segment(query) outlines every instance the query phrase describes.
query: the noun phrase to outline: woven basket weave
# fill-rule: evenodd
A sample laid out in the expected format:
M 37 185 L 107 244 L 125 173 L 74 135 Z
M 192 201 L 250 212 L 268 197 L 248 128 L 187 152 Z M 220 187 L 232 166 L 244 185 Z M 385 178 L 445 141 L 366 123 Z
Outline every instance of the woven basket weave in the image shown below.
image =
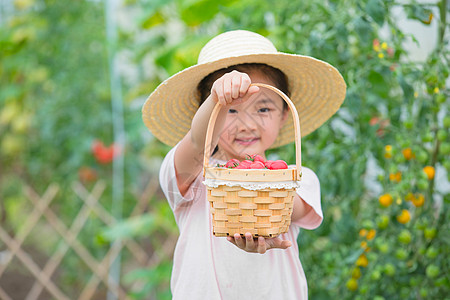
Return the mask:
M 263 87 L 278 93 L 289 106 L 294 122 L 296 154 L 296 166 L 292 168 L 279 170 L 257 169 L 232 169 L 209 166 L 209 156 L 214 125 L 221 106 L 220 104 L 216 104 L 209 121 L 206 135 L 204 157 L 204 168 L 203 173 L 206 180 L 216 180 L 230 183 L 229 185 L 207 186 L 207 198 L 210 203 L 210 212 L 212 216 L 213 234 L 219 237 L 237 234 L 243 235 L 249 231 L 253 236 L 274 237 L 280 234 L 287 232 L 290 224 L 293 207 L 293 200 L 295 193 L 295 188 L 268 188 L 252 190 L 240 186 L 249 182 L 275 186 L 281 182 L 297 182 L 301 180 L 301 137 L 299 117 L 296 108 L 290 99 L 282 92 L 276 88 L 265 84 L 255 83 L 251 85 Z

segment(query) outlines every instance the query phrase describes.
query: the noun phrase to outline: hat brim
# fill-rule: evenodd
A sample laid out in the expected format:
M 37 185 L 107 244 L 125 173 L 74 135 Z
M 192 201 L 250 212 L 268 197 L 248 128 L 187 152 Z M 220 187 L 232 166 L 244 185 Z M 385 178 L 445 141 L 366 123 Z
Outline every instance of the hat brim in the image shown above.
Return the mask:
M 220 69 L 239 64 L 248 63 L 263 63 L 279 69 L 287 76 L 289 85 L 290 97 L 297 109 L 300 120 L 302 136 L 306 136 L 318 128 L 336 112 L 344 101 L 346 90 L 345 81 L 337 69 L 325 62 L 312 57 L 278 52 L 274 53 L 236 56 L 222 59 L 209 63 L 194 65 L 172 76 L 160 84 L 148 98 L 144 104 L 142 111 L 144 123 L 154 136 L 167 145 L 174 146 L 186 135 L 190 128 L 192 120 L 199 106 L 200 101 L 197 86 L 202 79 L 211 73 Z M 275 148 L 294 141 L 294 131 L 293 122 L 290 117 L 281 130 L 278 137 L 271 148 Z

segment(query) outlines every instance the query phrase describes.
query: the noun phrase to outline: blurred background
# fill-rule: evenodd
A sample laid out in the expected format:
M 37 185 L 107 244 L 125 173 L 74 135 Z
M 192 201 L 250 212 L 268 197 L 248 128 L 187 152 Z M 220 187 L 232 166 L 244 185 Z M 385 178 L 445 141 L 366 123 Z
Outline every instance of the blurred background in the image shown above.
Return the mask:
M 0 0 L 0 299 L 170 299 L 171 260 L 178 233 L 171 211 L 159 187 L 158 174 L 161 161 L 170 148 L 155 139 L 143 124 L 140 110 L 146 98 L 161 81 L 196 62 L 201 47 L 214 36 L 227 30 L 244 29 L 255 31 L 271 39 L 279 51 L 309 55 L 329 62 L 340 70 L 348 86 L 346 100 L 338 113 L 322 127 L 302 140 L 303 163 L 317 172 L 321 182 L 324 223 L 315 231 L 302 230 L 298 241 L 311 299 L 448 299 L 450 293 L 449 246 L 450 156 L 449 1 L 355 0 L 329 1 L 194 0 Z M 271 151 L 271 155 L 295 164 L 294 144 Z

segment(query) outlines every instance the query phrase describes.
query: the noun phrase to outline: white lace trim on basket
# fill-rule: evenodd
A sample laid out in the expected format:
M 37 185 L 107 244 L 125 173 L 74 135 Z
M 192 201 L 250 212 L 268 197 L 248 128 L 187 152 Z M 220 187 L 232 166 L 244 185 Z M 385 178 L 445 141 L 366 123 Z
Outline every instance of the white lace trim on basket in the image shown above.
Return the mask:
M 206 178 L 202 183 L 210 187 L 217 188 L 218 186 L 225 185 L 231 187 L 236 186 L 240 186 L 246 189 L 251 190 L 260 190 L 269 188 L 276 189 L 283 189 L 300 188 L 300 181 L 289 181 L 267 182 L 251 182 L 229 181 L 214 179 Z

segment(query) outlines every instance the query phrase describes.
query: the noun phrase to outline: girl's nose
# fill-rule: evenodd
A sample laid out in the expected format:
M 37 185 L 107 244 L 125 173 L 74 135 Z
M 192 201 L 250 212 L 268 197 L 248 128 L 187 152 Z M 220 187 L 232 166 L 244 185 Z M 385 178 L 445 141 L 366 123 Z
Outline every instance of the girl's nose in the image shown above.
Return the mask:
M 254 116 L 249 113 L 245 112 L 242 113 L 238 115 L 238 129 L 240 132 L 247 131 L 253 131 L 257 129 L 258 127 L 258 123 Z

